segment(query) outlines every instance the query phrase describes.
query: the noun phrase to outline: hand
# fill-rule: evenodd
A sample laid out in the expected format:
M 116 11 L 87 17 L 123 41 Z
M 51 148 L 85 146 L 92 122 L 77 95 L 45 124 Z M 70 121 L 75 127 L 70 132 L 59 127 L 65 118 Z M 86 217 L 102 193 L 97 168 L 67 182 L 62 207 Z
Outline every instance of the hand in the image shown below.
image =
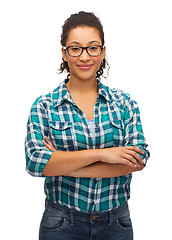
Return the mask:
M 139 165 L 143 165 L 143 162 L 141 156 L 137 153 L 144 154 L 144 153 L 140 148 L 133 146 L 127 146 L 125 147 L 117 147 L 101 149 L 101 161 L 104 162 L 114 164 L 119 163 L 127 165 L 131 167 L 137 168 L 141 166 Z
M 44 145 L 48 151 L 49 150 L 56 151 L 56 149 L 49 139 L 45 136 L 44 137 L 46 141 L 42 140 L 42 141 L 44 144 Z

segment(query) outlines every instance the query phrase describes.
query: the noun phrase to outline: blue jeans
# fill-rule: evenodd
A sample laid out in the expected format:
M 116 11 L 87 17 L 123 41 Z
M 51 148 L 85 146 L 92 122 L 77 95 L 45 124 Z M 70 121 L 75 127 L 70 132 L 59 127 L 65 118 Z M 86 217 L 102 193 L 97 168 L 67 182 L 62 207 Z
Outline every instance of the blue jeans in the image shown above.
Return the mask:
M 107 212 L 96 212 L 89 214 L 90 213 L 80 212 L 75 210 L 71 210 L 67 208 L 54 203 L 48 200 L 46 200 L 45 210 L 42 219 L 40 226 L 39 240 L 133 240 L 133 234 L 132 225 L 130 217 L 130 214 L 127 203 L 117 208 Z

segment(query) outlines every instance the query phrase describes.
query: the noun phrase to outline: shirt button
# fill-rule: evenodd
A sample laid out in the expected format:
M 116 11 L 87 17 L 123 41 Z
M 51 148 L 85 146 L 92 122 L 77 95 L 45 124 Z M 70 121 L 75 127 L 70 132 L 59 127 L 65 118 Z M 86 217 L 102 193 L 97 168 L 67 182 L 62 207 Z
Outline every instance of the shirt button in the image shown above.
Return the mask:
M 98 114 L 98 109 L 95 109 L 95 113 Z

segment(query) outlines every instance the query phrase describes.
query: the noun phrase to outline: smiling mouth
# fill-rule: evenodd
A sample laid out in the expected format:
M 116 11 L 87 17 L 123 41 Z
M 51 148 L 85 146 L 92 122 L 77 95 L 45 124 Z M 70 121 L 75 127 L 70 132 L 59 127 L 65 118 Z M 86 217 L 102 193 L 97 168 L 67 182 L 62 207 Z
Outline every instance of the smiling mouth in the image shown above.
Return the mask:
M 85 64 L 83 65 L 78 65 L 79 68 L 83 70 L 89 70 L 90 69 L 92 65 Z

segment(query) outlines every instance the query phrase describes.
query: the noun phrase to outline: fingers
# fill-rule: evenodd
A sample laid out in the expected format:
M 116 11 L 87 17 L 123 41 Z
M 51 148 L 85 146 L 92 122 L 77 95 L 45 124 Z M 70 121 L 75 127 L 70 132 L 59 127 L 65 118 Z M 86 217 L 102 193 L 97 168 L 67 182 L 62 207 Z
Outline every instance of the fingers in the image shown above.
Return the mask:
M 121 163 L 133 168 L 138 168 L 138 165 L 137 165 L 133 163 L 127 159 L 124 159 L 123 157 L 123 161 Z M 140 165 L 139 164 L 139 166 L 140 166 Z
M 45 147 L 46 147 L 47 150 L 51 150 L 55 151 L 56 150 L 54 146 L 48 138 L 49 137 L 44 136 L 44 137 L 46 141 L 42 140 L 42 142 L 43 142 Z
M 145 154 L 144 153 L 140 148 L 133 146 L 126 146 L 125 148 L 129 150 L 132 150 L 141 154 Z
M 138 168 L 139 167 L 143 164 L 143 162 L 141 156 L 137 153 L 144 154 L 144 153 L 140 148 L 133 146 L 127 146 L 129 147 L 125 147 L 124 146 L 125 150 L 123 153 L 123 158 L 124 158 L 127 165 Z
M 130 150 L 126 150 L 128 151 L 126 153 L 131 156 L 135 158 L 135 160 L 141 164 L 143 163 L 142 159 L 140 155 L 134 151 Z
M 49 137 L 44 136 L 45 139 L 48 144 L 48 145 L 53 146 L 53 145 L 49 139 L 47 138 Z
M 136 159 L 131 155 L 127 154 L 124 154 L 123 158 L 124 160 L 125 161 L 129 163 L 127 165 L 134 167 L 139 167 L 140 166 Z
M 125 164 L 131 167 L 138 168 L 143 165 L 142 157 L 139 155 L 144 153 L 140 148 L 133 146 L 126 146 L 124 147 L 115 147 L 107 149 L 103 149 L 102 153 L 103 153 L 101 161 L 114 164 L 116 163 L 120 163 Z
M 42 141 L 47 150 L 50 150 L 49 146 L 43 139 Z

